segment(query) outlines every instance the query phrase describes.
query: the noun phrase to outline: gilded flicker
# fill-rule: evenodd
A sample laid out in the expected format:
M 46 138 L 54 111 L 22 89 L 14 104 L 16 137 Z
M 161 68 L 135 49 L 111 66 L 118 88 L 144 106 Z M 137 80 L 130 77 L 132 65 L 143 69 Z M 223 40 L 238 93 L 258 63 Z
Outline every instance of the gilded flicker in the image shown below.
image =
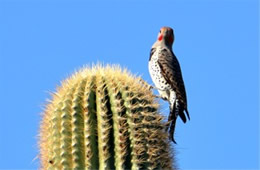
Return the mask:
M 186 93 L 180 66 L 178 61 L 172 50 L 172 45 L 174 40 L 174 36 L 173 29 L 169 27 L 162 27 L 158 35 L 157 41 L 153 45 L 150 53 L 149 64 L 149 69 L 150 75 L 155 85 L 155 87 L 158 91 L 161 98 L 168 101 L 170 106 L 170 113 L 168 117 L 168 127 L 166 128 L 167 132 L 169 126 L 169 138 L 175 143 L 174 135 L 177 116 L 178 117 L 179 115 L 183 122 L 186 123 L 186 115 L 190 119 L 187 107 Z

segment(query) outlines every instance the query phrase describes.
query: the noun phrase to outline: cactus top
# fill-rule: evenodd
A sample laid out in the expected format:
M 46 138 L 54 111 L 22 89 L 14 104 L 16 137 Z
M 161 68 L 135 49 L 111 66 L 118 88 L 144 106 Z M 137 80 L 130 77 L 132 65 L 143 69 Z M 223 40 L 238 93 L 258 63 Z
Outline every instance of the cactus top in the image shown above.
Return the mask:
M 164 130 L 164 125 L 162 122 L 162 117 L 158 113 L 158 105 L 149 89 L 149 85 L 139 77 L 131 75 L 127 70 L 123 70 L 118 66 L 109 66 L 105 67 L 99 66 L 90 67 L 84 68 L 74 74 L 69 78 L 63 81 L 55 93 L 53 93 L 52 98 L 46 106 L 40 128 L 40 153 L 41 165 L 43 169 L 170 169 L 175 168 L 169 146 L 167 134 Z

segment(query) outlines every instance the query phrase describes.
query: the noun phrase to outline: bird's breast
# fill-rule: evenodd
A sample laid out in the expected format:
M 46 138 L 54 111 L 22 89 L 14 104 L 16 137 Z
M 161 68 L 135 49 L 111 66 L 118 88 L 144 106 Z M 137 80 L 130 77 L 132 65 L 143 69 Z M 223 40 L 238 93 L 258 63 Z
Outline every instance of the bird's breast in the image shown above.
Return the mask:
M 163 90 L 169 89 L 169 83 L 168 85 L 165 79 L 162 74 L 160 67 L 158 63 L 158 56 L 154 56 L 159 54 L 157 53 L 155 53 L 152 57 L 150 61 L 149 62 L 149 72 L 153 82 L 155 84 L 156 88 Z

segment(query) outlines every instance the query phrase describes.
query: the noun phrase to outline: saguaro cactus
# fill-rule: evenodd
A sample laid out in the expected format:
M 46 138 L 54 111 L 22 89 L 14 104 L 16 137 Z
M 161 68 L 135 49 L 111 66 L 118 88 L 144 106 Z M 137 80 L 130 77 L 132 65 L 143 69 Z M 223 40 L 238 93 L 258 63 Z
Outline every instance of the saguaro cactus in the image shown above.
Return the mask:
M 52 95 L 52 99 L 46 106 L 40 128 L 40 155 L 41 165 L 43 169 L 173 169 L 172 155 L 169 148 L 167 133 L 164 130 L 164 125 L 162 122 L 162 117 L 158 113 L 158 105 L 155 101 L 153 96 L 146 83 L 140 78 L 132 76 L 126 70 L 122 71 L 118 66 L 104 67 L 100 66 L 96 66 L 92 68 L 84 68 L 63 82 L 61 86 L 57 88 L 57 92 Z

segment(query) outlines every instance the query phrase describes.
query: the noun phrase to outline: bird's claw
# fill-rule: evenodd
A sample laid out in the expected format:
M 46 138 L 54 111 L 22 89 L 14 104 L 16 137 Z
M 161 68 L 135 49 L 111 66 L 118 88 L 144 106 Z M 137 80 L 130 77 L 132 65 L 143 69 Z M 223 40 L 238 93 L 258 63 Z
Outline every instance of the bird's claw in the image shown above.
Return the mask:
M 167 101 L 169 100 L 165 97 L 160 96 L 161 99 L 165 101 Z
M 151 89 L 155 88 L 151 85 L 149 85 L 149 90 L 153 90 Z
M 153 95 L 153 97 L 161 99 L 165 101 L 167 101 L 167 98 L 165 97 L 163 97 L 159 95 Z
M 161 97 L 157 95 L 153 95 L 153 97 L 158 98 L 159 98 Z

